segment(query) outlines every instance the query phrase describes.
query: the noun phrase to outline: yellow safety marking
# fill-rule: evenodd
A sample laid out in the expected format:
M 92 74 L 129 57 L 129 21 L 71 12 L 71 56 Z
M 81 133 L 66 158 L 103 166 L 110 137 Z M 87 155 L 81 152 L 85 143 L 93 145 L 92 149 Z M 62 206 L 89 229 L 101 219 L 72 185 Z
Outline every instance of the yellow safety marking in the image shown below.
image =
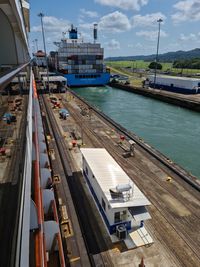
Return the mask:
M 69 218 L 68 215 L 67 210 L 65 205 L 64 205 L 60 207 L 60 211 L 62 220 L 61 219 L 61 224 L 67 222 Z
M 61 181 L 61 179 L 59 175 L 54 175 L 53 177 L 53 181 L 55 184 L 59 184 Z
M 117 253 L 121 252 L 120 251 L 119 248 L 114 248 L 113 247 L 112 252 Z
M 54 151 L 54 149 L 49 149 L 49 155 L 56 153 Z
M 172 181 L 172 177 L 168 176 L 166 179 L 166 181 L 171 182 Z
M 47 140 L 50 141 L 51 140 L 51 136 L 50 135 L 46 135 Z
M 62 200 L 63 199 L 59 198 L 58 199 L 59 206 L 62 205 Z
M 173 163 L 173 161 L 169 159 L 166 160 L 170 163 Z
M 80 257 L 76 257 L 74 258 L 73 258 L 68 261 L 73 262 L 80 260 Z
M 66 238 L 70 237 L 74 235 L 71 224 L 70 220 L 69 219 L 66 223 L 65 221 L 65 224 L 61 224 L 61 228 L 62 236 L 64 236 Z

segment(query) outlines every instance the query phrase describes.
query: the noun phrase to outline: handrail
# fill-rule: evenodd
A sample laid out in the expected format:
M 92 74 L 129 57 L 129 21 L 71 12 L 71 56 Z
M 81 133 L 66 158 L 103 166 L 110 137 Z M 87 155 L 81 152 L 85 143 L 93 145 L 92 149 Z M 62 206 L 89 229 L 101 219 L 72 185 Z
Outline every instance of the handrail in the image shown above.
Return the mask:
M 35 150 L 36 158 L 34 168 L 35 166 L 34 183 L 34 198 L 37 208 L 38 222 L 39 228 L 35 235 L 35 259 L 36 267 L 42 267 L 46 265 L 46 253 L 44 253 L 44 242 L 43 235 L 44 233 L 43 228 L 44 216 L 43 212 L 42 195 L 40 183 L 40 176 L 39 155 L 39 143 L 37 130 L 38 128 L 38 124 L 37 119 L 36 110 L 34 110 L 34 118 L 33 122 L 35 130 L 34 139 Z M 36 108 L 36 104 L 38 100 L 37 94 L 37 90 L 35 81 L 33 78 L 33 96 L 35 108 Z
M 26 63 L 22 65 L 21 65 L 16 69 L 13 70 L 5 75 L 1 77 L 0 78 L 0 90 L 4 89 L 12 80 L 17 74 L 27 66 L 30 64 L 30 61 Z
M 30 206 L 31 184 L 31 176 L 32 154 L 32 121 L 31 123 L 32 115 L 32 80 L 33 74 L 31 71 L 30 76 L 30 87 L 28 104 L 27 115 L 26 122 L 27 120 L 26 133 L 25 159 L 23 169 L 23 176 L 20 194 L 20 204 L 17 231 L 17 236 L 15 256 L 15 266 L 29 266 L 29 252 L 28 254 L 29 246 L 30 221 Z

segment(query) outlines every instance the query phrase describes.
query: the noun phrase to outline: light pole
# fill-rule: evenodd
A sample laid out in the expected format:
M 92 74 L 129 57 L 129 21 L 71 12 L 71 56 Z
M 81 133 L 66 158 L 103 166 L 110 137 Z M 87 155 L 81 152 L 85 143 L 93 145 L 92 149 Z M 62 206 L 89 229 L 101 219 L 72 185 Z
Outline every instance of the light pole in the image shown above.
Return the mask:
M 38 16 L 40 17 L 41 21 L 41 25 L 42 31 L 43 41 L 45 56 L 46 61 L 47 73 L 47 82 L 49 94 L 50 94 L 49 79 L 49 72 L 48 67 L 47 54 L 46 50 L 45 37 L 44 32 L 43 19 L 44 15 L 43 13 L 39 13 Z
M 35 41 L 37 51 L 36 52 L 38 51 L 38 39 L 33 40 Z
M 155 88 L 156 80 L 157 70 L 158 56 L 159 47 L 160 35 L 160 26 L 162 21 L 163 23 L 163 21 L 161 18 L 157 20 L 159 26 L 158 31 L 157 47 L 156 57 L 155 64 L 156 62 L 155 66 L 154 81 L 154 90 Z
M 32 41 L 33 45 L 32 47 L 33 49 L 33 55 L 36 51 L 34 50 L 36 49 L 35 46 L 35 40 Z

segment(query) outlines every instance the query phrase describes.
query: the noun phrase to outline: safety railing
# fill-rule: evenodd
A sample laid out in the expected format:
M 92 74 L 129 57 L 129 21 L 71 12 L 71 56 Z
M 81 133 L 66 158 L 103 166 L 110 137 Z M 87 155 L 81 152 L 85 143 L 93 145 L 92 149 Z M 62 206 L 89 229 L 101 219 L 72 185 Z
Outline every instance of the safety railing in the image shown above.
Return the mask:
M 33 75 L 31 71 L 30 80 L 30 86 L 28 104 L 26 123 L 26 137 L 25 144 L 26 142 L 24 160 L 23 173 L 20 194 L 21 194 L 20 201 L 19 209 L 17 238 L 15 254 L 15 266 L 29 266 L 29 246 L 30 224 L 30 208 L 31 203 L 30 199 L 31 193 L 31 180 L 32 158 L 32 79 Z
M 11 82 L 13 78 L 15 78 L 17 74 L 30 64 L 30 62 L 28 62 L 24 64 L 17 67 L 16 69 L 12 70 L 8 73 L 1 77 L 0 78 L 0 90 L 2 90 Z

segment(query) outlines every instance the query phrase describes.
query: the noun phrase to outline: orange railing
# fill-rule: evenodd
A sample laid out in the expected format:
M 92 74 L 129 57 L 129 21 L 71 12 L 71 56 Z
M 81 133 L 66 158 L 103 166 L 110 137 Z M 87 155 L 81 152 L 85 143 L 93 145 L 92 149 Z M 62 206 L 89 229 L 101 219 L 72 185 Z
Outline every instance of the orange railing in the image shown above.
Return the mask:
M 47 265 L 46 250 L 45 235 L 43 227 L 44 221 L 44 213 L 43 208 L 42 191 L 40 181 L 40 173 L 39 152 L 39 144 L 38 135 L 37 128 L 38 130 L 37 115 L 36 111 L 35 109 L 34 118 L 34 122 L 35 132 L 34 136 L 35 152 L 36 155 L 35 159 L 34 168 L 35 173 L 34 182 L 34 198 L 37 209 L 38 215 L 38 220 L 39 228 L 35 236 L 35 257 L 36 267 L 46 267 Z M 61 267 L 65 267 L 65 259 L 64 255 L 61 235 L 59 230 L 59 233 L 56 234 L 56 238 L 58 246 L 59 254 L 60 265 Z M 56 203 L 54 199 L 51 203 L 52 208 L 54 217 L 54 220 L 59 224 L 58 214 L 57 212 Z M 33 96 L 35 104 L 38 100 L 36 84 L 34 78 L 33 80 Z
M 34 112 L 34 124 L 35 132 L 34 136 L 35 152 L 34 174 L 35 175 L 34 180 L 34 200 L 37 208 L 38 222 L 39 228 L 35 236 L 35 259 L 36 267 L 40 267 L 47 266 L 46 256 L 46 252 L 44 250 L 45 243 L 44 241 L 43 234 L 44 234 L 43 230 L 43 226 L 44 218 L 42 200 L 40 182 L 40 176 L 39 155 L 39 145 L 37 129 L 38 129 L 37 124 L 37 118 L 36 109 Z M 37 93 L 36 84 L 34 78 L 33 79 L 33 92 L 34 104 L 36 104 L 37 98 Z

